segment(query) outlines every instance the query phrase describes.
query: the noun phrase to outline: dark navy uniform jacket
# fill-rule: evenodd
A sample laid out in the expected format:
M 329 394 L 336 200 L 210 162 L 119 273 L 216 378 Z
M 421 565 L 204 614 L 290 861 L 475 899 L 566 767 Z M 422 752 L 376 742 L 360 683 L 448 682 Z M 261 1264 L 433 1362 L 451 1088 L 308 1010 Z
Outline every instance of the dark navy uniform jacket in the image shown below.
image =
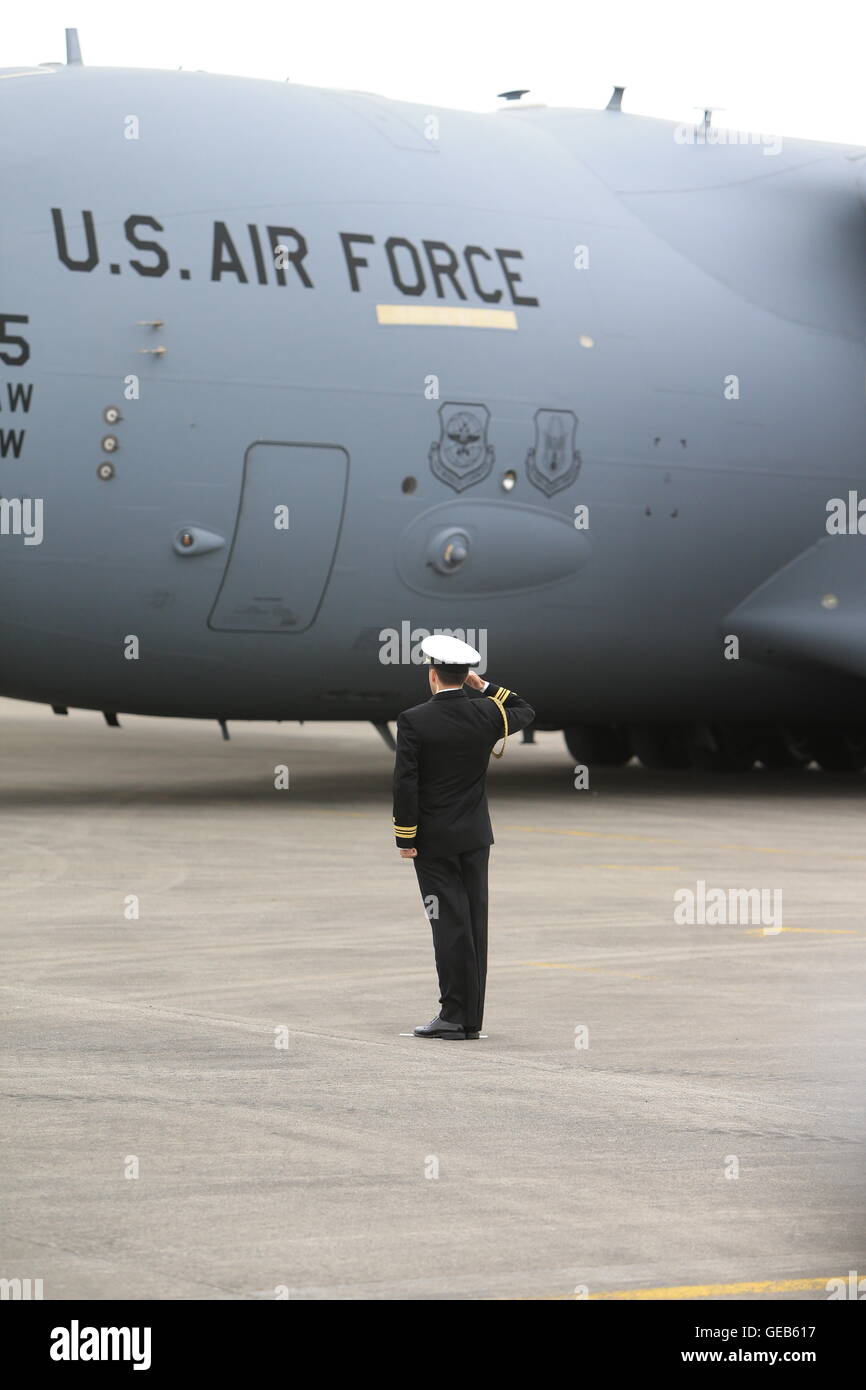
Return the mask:
M 490 682 L 484 692 L 467 687 L 439 692 L 425 702 L 401 713 L 397 723 L 397 747 L 394 777 L 394 831 L 398 848 L 418 848 L 419 854 L 440 856 L 465 852 L 494 843 L 487 802 L 486 781 L 489 758 L 496 742 L 507 733 L 513 733 L 526 727 L 534 718 L 534 709 L 512 691 Z

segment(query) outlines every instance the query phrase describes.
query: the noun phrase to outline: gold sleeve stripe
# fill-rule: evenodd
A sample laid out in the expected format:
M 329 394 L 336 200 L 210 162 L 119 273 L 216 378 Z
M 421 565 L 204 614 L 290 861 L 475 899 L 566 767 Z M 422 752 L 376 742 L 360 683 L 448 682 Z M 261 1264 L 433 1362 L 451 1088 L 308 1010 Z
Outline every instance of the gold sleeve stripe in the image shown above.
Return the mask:
M 508 688 L 501 687 L 493 698 L 498 703 L 501 705 L 509 697 L 512 692 Z

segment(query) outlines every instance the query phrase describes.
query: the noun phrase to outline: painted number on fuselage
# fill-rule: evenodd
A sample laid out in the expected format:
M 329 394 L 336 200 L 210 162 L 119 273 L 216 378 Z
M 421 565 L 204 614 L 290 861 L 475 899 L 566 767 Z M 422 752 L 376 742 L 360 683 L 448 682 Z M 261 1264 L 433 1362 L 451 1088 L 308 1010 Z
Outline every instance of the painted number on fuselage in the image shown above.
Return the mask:
M 21 367 L 30 360 L 30 342 L 20 333 L 9 331 L 9 325 L 25 325 L 29 323 L 29 316 L 18 314 L 0 314 L 0 361 L 10 367 Z M 0 412 L 29 414 L 34 384 L 17 381 L 0 383 Z M 26 434 L 26 429 L 7 429 L 0 427 L 0 462 L 7 459 L 20 460 Z

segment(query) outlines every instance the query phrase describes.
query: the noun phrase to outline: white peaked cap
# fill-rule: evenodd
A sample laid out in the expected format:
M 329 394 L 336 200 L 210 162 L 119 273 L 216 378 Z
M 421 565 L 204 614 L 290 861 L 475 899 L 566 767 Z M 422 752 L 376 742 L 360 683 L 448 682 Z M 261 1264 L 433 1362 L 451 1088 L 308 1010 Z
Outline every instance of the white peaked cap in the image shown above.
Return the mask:
M 480 660 L 480 653 L 466 643 L 450 635 L 438 634 L 426 637 L 421 644 L 421 649 L 429 662 L 460 667 L 476 665 Z

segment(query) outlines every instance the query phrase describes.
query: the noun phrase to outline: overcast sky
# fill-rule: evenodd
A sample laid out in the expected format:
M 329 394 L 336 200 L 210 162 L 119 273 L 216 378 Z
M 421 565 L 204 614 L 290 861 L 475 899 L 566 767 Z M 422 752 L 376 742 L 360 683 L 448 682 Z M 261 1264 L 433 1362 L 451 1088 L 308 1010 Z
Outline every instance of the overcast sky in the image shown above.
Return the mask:
M 6 4 L 2 29 L 2 65 L 28 65 L 65 58 L 64 27 L 78 27 L 84 61 L 95 65 L 198 69 L 376 92 L 398 99 L 477 110 L 494 108 L 498 91 L 516 87 L 531 88 L 533 101 L 594 108 L 605 105 L 613 83 L 627 85 L 624 109 L 679 120 L 693 120 L 694 108 L 709 105 L 721 110 L 716 123 L 753 131 L 866 144 L 866 106 L 863 77 L 866 7 L 861 0 L 728 0 L 722 4 L 680 0 L 442 0 L 309 0 L 300 3 L 247 0 L 240 6 L 191 0 L 150 0 L 140 5 L 118 0 L 40 0 L 28 7 Z

